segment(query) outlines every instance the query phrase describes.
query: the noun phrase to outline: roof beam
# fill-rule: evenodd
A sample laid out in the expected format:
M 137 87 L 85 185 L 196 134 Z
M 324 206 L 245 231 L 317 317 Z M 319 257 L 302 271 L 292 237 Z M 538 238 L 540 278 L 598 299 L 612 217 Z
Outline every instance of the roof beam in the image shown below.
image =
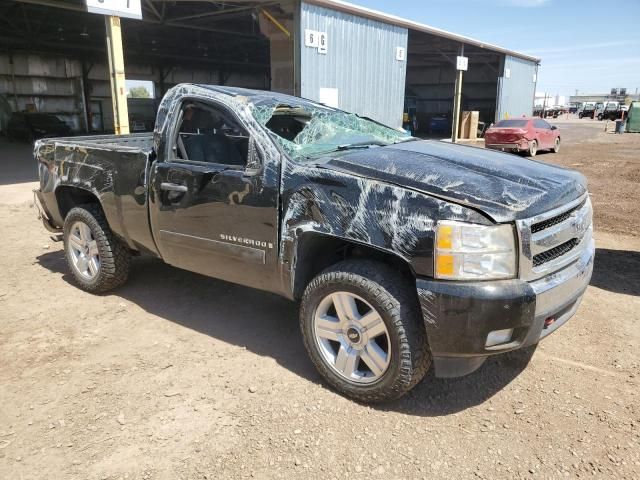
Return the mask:
M 218 10 L 207 12 L 202 12 L 197 14 L 193 14 L 179 17 L 175 17 L 167 19 L 167 20 L 176 22 L 193 19 L 198 19 L 202 18 L 218 16 L 226 14 L 249 11 L 256 7 L 252 5 L 250 6 L 244 6 L 232 8 L 223 8 Z M 264 5 L 271 5 L 275 2 L 268 2 Z
M 15 2 L 36 5 L 50 7 L 54 8 L 58 8 L 86 13 L 87 11 L 83 6 L 79 5 L 64 3 L 59 1 L 53 0 L 14 0 Z
M 158 20 L 162 21 L 163 19 L 161 15 L 153 4 L 154 3 L 150 0 L 144 0 L 144 1 L 147 6 L 152 12 Z
M 252 33 L 245 33 L 232 30 L 211 27 L 190 25 L 174 21 L 163 21 L 158 19 L 144 18 L 140 20 L 131 20 L 131 22 L 140 22 L 148 24 L 163 25 L 179 28 L 212 32 L 241 37 L 256 38 L 260 38 L 260 36 Z M 85 13 L 87 13 L 86 9 L 83 6 L 65 3 L 55 0 L 14 0 L 15 2 L 69 10 Z M 179 0 L 170 0 L 174 2 Z

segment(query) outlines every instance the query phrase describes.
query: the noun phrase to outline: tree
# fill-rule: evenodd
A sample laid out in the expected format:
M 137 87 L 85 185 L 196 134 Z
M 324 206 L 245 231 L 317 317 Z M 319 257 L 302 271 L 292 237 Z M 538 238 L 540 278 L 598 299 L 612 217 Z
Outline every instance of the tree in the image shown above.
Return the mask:
M 129 89 L 128 97 L 133 98 L 150 98 L 150 93 L 145 86 L 137 86 Z

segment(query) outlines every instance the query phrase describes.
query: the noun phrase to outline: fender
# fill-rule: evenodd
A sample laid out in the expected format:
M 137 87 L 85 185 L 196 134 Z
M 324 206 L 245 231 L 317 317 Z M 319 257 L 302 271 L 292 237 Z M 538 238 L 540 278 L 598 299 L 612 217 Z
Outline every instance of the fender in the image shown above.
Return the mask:
M 433 254 L 436 220 L 453 220 L 490 225 L 490 220 L 474 210 L 408 189 L 369 178 L 287 160 L 283 168 L 283 183 L 282 202 L 283 208 L 280 247 L 281 264 L 283 269 L 283 289 L 292 295 L 295 290 L 297 260 L 300 252 L 300 239 L 311 233 L 369 247 L 391 256 L 408 265 L 417 276 L 431 277 L 433 273 Z

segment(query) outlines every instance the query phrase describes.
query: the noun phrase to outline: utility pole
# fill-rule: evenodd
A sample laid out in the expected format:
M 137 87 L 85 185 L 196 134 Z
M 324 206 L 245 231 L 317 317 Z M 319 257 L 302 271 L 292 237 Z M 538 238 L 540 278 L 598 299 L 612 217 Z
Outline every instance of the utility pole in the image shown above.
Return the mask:
M 105 16 L 107 50 L 108 58 L 114 121 L 114 128 L 116 135 L 122 135 L 129 134 L 128 113 L 125 80 L 125 69 L 124 64 L 120 17 L 114 16 Z
M 457 73 L 455 86 L 454 101 L 454 109 L 452 123 L 452 142 L 457 143 L 460 127 L 459 123 L 460 119 L 462 85 L 463 79 L 463 68 L 456 62 Z M 460 48 L 460 54 L 459 58 L 464 58 L 464 44 L 462 44 Z

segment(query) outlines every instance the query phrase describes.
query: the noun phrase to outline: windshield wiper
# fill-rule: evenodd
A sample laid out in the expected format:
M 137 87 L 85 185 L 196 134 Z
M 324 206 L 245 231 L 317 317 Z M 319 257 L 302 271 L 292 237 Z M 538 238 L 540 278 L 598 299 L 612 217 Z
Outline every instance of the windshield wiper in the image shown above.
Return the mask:
M 419 139 L 415 137 L 410 137 L 393 143 L 395 144 L 393 145 L 397 144 L 410 142 L 414 141 L 418 141 Z
M 379 141 L 365 141 L 361 142 L 358 142 L 350 144 L 340 145 L 337 148 L 338 151 L 342 151 L 356 149 L 364 149 L 368 148 L 372 146 L 386 146 L 389 144 Z

